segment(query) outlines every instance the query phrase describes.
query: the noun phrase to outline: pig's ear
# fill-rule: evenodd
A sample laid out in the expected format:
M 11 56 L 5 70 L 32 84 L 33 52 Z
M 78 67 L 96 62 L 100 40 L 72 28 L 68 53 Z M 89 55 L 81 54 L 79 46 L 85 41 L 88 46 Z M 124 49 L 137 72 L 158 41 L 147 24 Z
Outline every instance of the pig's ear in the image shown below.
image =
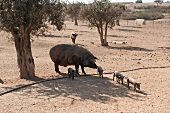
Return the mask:
M 79 34 L 72 34 L 73 36 L 77 36 Z
M 92 62 L 96 62 L 97 61 L 93 58 L 88 59 Z

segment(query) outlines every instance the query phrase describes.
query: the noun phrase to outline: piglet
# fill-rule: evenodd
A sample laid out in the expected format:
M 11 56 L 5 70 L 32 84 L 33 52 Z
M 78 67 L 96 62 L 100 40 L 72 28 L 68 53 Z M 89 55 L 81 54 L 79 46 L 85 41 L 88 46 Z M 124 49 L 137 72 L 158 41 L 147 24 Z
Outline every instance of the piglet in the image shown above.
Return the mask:
M 75 75 L 76 75 L 76 71 L 74 69 L 70 68 L 68 68 L 69 79 L 72 77 L 73 80 Z
M 136 89 L 140 90 L 140 84 L 142 83 L 139 83 L 134 79 L 130 77 L 127 77 L 127 83 L 129 90 L 130 88 L 129 83 L 130 85 L 130 83 L 134 85 L 134 90 L 136 93 L 137 90 Z
M 103 77 L 103 71 L 102 67 L 98 66 L 97 71 L 97 72 L 102 79 Z
M 123 84 L 124 77 L 120 72 L 116 71 L 115 71 L 113 75 L 113 81 L 114 81 L 115 76 L 117 81 L 119 84 L 121 80 L 122 84 Z
M 1 79 L 0 78 L 0 83 L 3 84 L 4 84 L 3 80 Z

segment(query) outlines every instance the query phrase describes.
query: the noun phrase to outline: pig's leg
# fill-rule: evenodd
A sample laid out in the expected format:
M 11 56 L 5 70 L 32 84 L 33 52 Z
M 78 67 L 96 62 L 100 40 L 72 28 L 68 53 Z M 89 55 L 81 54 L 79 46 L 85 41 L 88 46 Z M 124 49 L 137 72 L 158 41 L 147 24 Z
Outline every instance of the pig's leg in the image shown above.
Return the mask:
M 136 84 L 134 84 L 134 92 L 136 92 Z
M 123 79 L 121 79 L 122 83 L 123 85 Z
M 114 82 L 115 73 L 113 75 L 113 80 Z
M 127 85 L 129 90 L 130 89 L 129 82 L 128 78 L 127 80 Z
M 79 65 L 75 65 L 76 72 L 79 76 Z
M 74 78 L 74 74 L 72 74 L 72 81 Z
M 62 74 L 61 73 L 59 70 L 59 62 L 58 59 L 55 63 L 55 69 L 56 73 Z
M 81 65 L 82 73 L 84 73 L 85 76 L 86 74 L 84 70 L 84 67 L 85 66 Z

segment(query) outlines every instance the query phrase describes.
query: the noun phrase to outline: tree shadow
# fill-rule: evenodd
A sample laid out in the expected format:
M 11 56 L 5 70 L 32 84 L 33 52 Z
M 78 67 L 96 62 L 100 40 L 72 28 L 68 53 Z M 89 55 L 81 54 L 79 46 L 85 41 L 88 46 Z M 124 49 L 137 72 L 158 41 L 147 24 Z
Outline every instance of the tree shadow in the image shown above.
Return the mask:
M 134 51 L 140 51 L 153 52 L 153 50 L 151 50 L 139 47 L 126 46 L 116 47 L 109 46 L 105 46 L 106 48 L 111 49 L 125 50 Z
M 146 69 L 151 69 L 164 68 L 170 68 L 170 66 L 156 66 L 154 67 L 144 67 L 140 68 L 132 69 L 121 71 L 119 72 L 126 72 L 139 70 Z
M 109 38 L 135 38 L 135 36 L 127 36 L 115 35 L 108 35 Z
M 87 24 L 82 24 L 79 26 L 89 27 L 89 25 Z
M 139 30 L 135 30 L 127 29 L 117 29 L 117 30 L 129 32 L 141 32 Z
M 124 38 L 124 36 L 112 35 L 108 35 L 108 37 L 113 37 L 116 38 L 114 37 L 119 38 Z
M 57 36 L 57 35 L 53 35 L 53 34 L 44 34 L 43 36 L 42 34 L 37 35 L 37 37 L 51 37 L 51 38 L 69 38 L 70 36 Z M 35 36 L 36 36 L 36 35 Z
M 58 36 L 50 34 L 49 35 L 45 35 L 46 37 L 59 38 L 69 38 L 71 36 Z
M 24 87 L 22 90 L 22 93 L 17 93 L 20 95 L 29 96 L 33 95 L 32 92 L 36 90 L 37 93 L 35 94 L 34 95 L 39 98 L 46 96 L 50 98 L 56 98 L 60 96 L 68 97 L 69 98 L 71 96 L 75 96 L 80 98 L 83 100 L 90 100 L 104 103 L 108 101 L 113 97 L 125 97 L 133 99 L 138 100 L 138 97 L 142 97 L 143 96 L 136 93 L 131 93 L 124 85 L 120 85 L 111 79 L 106 77 L 102 78 L 100 78 L 97 76 L 86 75 L 76 76 L 74 80 L 70 79 L 69 79 L 67 74 L 62 74 L 63 76 L 63 78 L 49 80 L 44 82 L 39 82 L 38 86 L 34 84 L 29 86 L 29 88 Z M 41 78 L 37 78 L 35 79 L 30 80 L 35 82 L 39 81 L 43 81 L 46 79 Z M 18 87 L 22 85 L 20 85 L 15 86 Z M 9 86 L 8 89 L 10 88 Z
M 135 28 L 143 28 L 140 26 L 121 26 L 124 27 Z
M 88 33 L 90 31 L 78 31 L 84 33 Z
M 69 30 L 74 31 L 74 29 L 68 28 L 66 29 Z
M 125 70 L 121 70 L 118 72 L 127 72 L 140 70 L 145 69 L 151 69 L 164 68 L 170 68 L 170 66 L 156 66 L 154 67 L 145 67 L 132 69 Z M 106 73 L 102 73 L 105 74 L 113 74 L 115 72 L 104 72 Z

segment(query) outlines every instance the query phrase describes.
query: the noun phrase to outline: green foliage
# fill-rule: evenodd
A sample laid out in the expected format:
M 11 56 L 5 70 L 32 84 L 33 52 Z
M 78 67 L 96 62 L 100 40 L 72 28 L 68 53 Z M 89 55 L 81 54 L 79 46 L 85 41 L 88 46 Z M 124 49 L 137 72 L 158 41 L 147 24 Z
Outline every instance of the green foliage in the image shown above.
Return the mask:
M 116 5 L 109 3 L 111 2 L 105 1 L 107 2 L 100 1 L 96 1 L 91 4 L 86 5 L 82 8 L 81 13 L 82 18 L 88 21 L 89 21 L 90 25 L 90 26 L 94 26 L 97 27 L 98 32 L 100 36 L 101 44 L 101 45 L 106 46 L 108 45 L 107 38 L 107 30 L 109 26 L 111 28 L 115 26 L 115 19 L 119 19 L 120 15 L 121 15 L 125 8 L 125 7 L 120 6 L 120 7 Z
M 100 27 L 104 25 L 105 24 L 110 24 L 112 28 L 114 25 L 114 20 L 120 16 L 121 10 L 119 10 L 119 8 L 115 6 L 115 5 L 108 2 L 104 3 L 104 2 L 97 1 L 99 2 L 95 2 L 91 4 L 86 5 L 82 8 L 81 13 L 82 18 L 84 18 L 84 19 L 89 21 L 92 26 Z
M 134 8 L 136 9 L 153 9 L 158 7 L 154 5 L 149 5 L 147 6 L 138 6 Z
M 82 6 L 85 5 L 85 4 L 81 2 L 76 2 L 78 3 L 68 4 L 67 6 L 67 10 L 66 11 L 67 15 L 68 15 L 72 18 L 79 17 L 80 11 Z
M 143 3 L 142 0 L 137 0 L 136 3 Z
M 163 16 L 161 13 L 153 12 L 155 13 L 151 12 L 147 12 L 149 11 L 145 12 L 138 12 L 126 13 L 122 15 L 122 19 L 129 20 L 141 19 L 150 20 L 160 19 L 164 17 Z
M 163 0 L 155 0 L 154 2 L 161 4 L 163 3 Z
M 77 3 L 68 4 L 67 7 L 67 14 L 75 16 L 76 14 L 76 17 L 79 13 L 82 5 L 83 5 L 85 4 L 81 2 L 77 2 Z
M 139 6 L 134 8 L 137 9 L 143 9 L 147 11 L 153 12 L 166 13 L 170 13 L 170 6 L 159 6 L 159 7 L 155 5 L 149 5 L 147 6 Z
M 45 22 L 48 21 L 52 23 L 50 24 L 56 25 L 59 31 L 62 27 L 64 19 L 63 6 L 64 5 L 59 2 L 55 0 L 1 0 L 0 3 L 0 17 L 1 29 L 11 33 L 14 39 L 17 54 L 17 58 L 18 66 L 20 70 L 20 78 L 27 78 L 25 79 L 31 78 L 35 76 L 35 69 L 34 60 L 32 55 L 30 37 L 31 32 L 40 29 L 40 28 L 45 26 Z
M 46 7 L 47 10 L 48 8 L 47 12 L 45 9 L 46 18 L 45 19 L 49 21 L 50 23 L 51 21 L 51 25 L 55 25 L 59 31 L 60 30 L 63 28 L 65 17 L 65 6 L 64 8 L 65 4 L 63 3 L 58 2 L 57 5 L 55 2 L 52 6 L 51 4 Z
M 61 3 L 49 0 L 2 0 L 1 4 L 0 2 L 1 8 L 0 17 L 0 21 L 2 25 L 3 29 L 7 30 L 5 31 L 10 31 L 17 28 L 20 28 L 20 26 L 30 26 L 29 29 L 30 31 L 39 29 L 39 28 L 43 26 L 43 23 L 47 20 L 52 21 L 52 24 L 56 25 L 58 27 L 59 31 L 62 27 L 64 19 L 63 14 L 63 8 Z

